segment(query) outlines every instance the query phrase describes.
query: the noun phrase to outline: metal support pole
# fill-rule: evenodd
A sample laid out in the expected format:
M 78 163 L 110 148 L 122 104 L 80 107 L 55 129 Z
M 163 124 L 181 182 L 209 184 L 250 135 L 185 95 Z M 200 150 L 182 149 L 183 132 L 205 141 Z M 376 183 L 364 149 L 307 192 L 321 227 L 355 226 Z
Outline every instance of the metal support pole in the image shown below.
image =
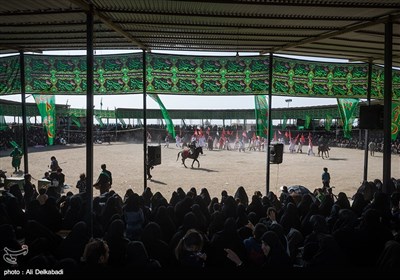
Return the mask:
M 24 52 L 20 50 L 20 68 L 21 90 L 21 99 L 22 122 L 23 127 L 22 136 L 22 144 L 24 159 L 24 173 L 27 174 L 29 173 L 28 162 L 28 154 L 27 135 L 27 131 L 26 110 L 26 105 L 25 84 L 25 61 Z
M 87 55 L 87 81 L 86 104 L 86 109 L 87 113 L 86 118 L 87 131 L 86 132 L 86 178 L 87 206 L 87 215 L 86 217 L 89 230 L 89 235 L 93 237 L 93 220 L 92 216 L 93 208 L 93 143 L 93 111 L 94 113 L 93 104 L 94 104 L 93 97 L 93 88 L 94 78 L 93 74 L 94 70 L 93 39 L 94 21 L 93 8 L 93 4 L 89 3 L 89 10 L 87 13 Z
M 363 180 L 364 182 L 368 180 L 368 151 L 369 137 L 369 133 L 368 129 L 363 130 L 365 131 L 364 159 L 364 165 Z M 367 103 L 369 107 L 371 102 L 371 100 L 370 102 L 371 96 L 372 74 L 372 61 L 369 61 L 368 68 L 368 75 L 367 94 Z
M 270 148 L 271 142 L 270 138 L 272 127 L 272 114 L 271 116 L 272 108 L 272 88 L 273 82 L 272 84 L 273 75 L 272 70 L 273 72 L 273 55 L 271 52 L 269 55 L 269 66 L 268 79 L 269 83 L 268 98 L 268 119 L 267 148 L 266 152 L 267 154 L 266 159 L 267 163 L 266 168 L 266 195 L 269 193 L 270 189 Z
M 392 102 L 392 71 L 393 31 L 393 23 L 391 18 L 385 24 L 385 35 L 384 70 L 384 125 L 383 123 L 384 131 L 383 170 L 383 187 L 382 192 L 387 193 L 389 186 L 391 178 L 391 124 Z
M 144 185 L 144 189 L 148 188 L 147 187 L 147 135 L 147 116 L 146 89 L 147 85 L 146 74 L 146 52 L 143 48 L 142 54 L 143 62 L 143 81 L 142 79 L 143 87 L 143 171 Z

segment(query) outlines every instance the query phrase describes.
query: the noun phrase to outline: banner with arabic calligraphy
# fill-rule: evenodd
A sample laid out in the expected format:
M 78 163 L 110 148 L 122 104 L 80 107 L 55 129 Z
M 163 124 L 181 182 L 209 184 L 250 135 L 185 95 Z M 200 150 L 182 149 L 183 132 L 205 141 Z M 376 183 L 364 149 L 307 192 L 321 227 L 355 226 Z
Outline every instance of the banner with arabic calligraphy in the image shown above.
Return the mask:
M 394 142 L 396 140 L 399 132 L 400 124 L 400 103 L 398 102 L 392 102 L 392 112 L 391 131 L 391 138 Z
M 160 54 L 149 53 L 146 60 L 147 86 L 147 94 L 199 95 L 263 95 L 268 94 L 269 85 L 268 76 L 270 60 L 268 56 L 244 56 L 236 57 L 192 56 Z M 306 97 L 360 98 L 367 98 L 368 63 L 329 63 L 294 59 L 275 56 L 273 60 L 273 76 L 272 91 L 274 95 Z M 86 56 L 54 56 L 25 54 L 25 60 L 26 94 L 35 94 L 85 95 L 87 86 L 86 71 Z M 101 95 L 142 94 L 143 90 L 143 63 L 142 52 L 131 54 L 107 55 L 94 56 L 94 94 Z M 18 56 L 0 57 L 0 95 L 15 94 L 20 94 L 20 68 Z M 372 78 L 371 99 L 383 99 L 383 88 L 384 76 L 383 67 L 374 65 L 372 71 Z M 394 68 L 392 78 L 393 100 L 400 100 L 400 70 Z
M 55 109 L 55 96 L 53 95 L 38 95 L 34 94 L 33 96 L 38 107 L 40 114 L 42 118 L 42 122 L 44 125 L 47 132 L 48 140 L 48 144 L 50 145 L 54 145 L 54 139 L 56 134 L 55 131 L 55 114 L 56 116 Z

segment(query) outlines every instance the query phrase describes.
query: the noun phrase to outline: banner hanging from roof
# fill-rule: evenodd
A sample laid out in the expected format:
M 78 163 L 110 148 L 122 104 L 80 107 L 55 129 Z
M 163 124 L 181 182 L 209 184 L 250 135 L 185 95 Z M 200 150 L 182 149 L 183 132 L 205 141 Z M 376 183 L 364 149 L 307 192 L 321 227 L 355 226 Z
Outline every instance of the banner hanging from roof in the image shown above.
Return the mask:
M 343 127 L 344 137 L 349 139 L 353 136 L 351 136 L 352 126 L 354 120 L 355 114 L 354 114 L 359 103 L 359 99 L 350 98 L 346 99 L 340 99 L 338 98 L 337 100 L 339 112 L 343 123 Z
M 160 107 L 162 114 L 167 126 L 167 130 L 170 135 L 171 135 L 174 139 L 176 135 L 175 133 L 175 129 L 171 118 L 170 117 L 168 112 L 161 100 L 157 94 L 149 94 L 150 97 L 156 102 L 157 102 Z
M 268 102 L 265 95 L 259 95 L 254 97 L 255 99 L 255 108 L 256 130 L 256 135 L 262 137 L 267 138 L 268 136 L 269 116 L 268 111 L 269 109 Z M 272 132 L 270 136 L 271 138 L 272 136 Z
M 33 95 L 33 96 L 38 107 L 40 114 L 42 118 L 42 122 L 44 125 L 47 132 L 48 140 L 48 144 L 50 145 L 54 145 L 54 141 L 56 133 L 55 124 L 55 118 L 56 114 L 55 109 L 55 96 L 45 95 L 35 95 L 37 94 Z
M 214 57 L 210 56 L 183 56 L 149 53 L 146 60 L 147 86 L 147 94 L 199 95 L 264 95 L 268 94 L 269 83 L 268 79 L 269 63 L 269 56 Z M 358 98 L 367 98 L 368 63 L 335 63 L 308 61 L 274 56 L 272 91 L 274 95 L 305 97 Z M 31 55 L 25 54 L 26 94 L 35 94 L 86 95 L 86 56 L 57 56 Z M 143 94 L 143 62 L 142 53 L 129 54 L 95 56 L 94 63 L 94 95 Z M 19 56 L 0 57 L 0 95 L 20 94 Z M 372 80 L 371 99 L 383 99 L 383 67 L 373 65 L 372 74 Z M 400 70 L 393 70 L 392 82 L 393 100 L 400 100 Z

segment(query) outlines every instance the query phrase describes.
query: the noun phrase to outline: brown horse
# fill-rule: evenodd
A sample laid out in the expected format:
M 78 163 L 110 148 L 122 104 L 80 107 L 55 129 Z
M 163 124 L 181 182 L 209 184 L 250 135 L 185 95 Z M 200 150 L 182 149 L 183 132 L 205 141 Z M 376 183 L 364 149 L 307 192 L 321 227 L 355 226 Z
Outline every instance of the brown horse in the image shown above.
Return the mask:
M 193 161 L 191 167 L 192 168 L 193 168 L 194 162 L 197 161 L 198 165 L 198 169 L 200 166 L 200 164 L 197 158 L 199 157 L 200 153 L 203 154 L 203 150 L 202 147 L 198 147 L 193 150 L 193 153 L 190 153 L 190 150 L 186 150 L 178 152 L 177 158 L 177 162 L 178 160 L 180 155 L 182 155 L 182 163 L 187 169 L 187 167 L 185 164 L 185 160 L 188 158 L 193 159 Z

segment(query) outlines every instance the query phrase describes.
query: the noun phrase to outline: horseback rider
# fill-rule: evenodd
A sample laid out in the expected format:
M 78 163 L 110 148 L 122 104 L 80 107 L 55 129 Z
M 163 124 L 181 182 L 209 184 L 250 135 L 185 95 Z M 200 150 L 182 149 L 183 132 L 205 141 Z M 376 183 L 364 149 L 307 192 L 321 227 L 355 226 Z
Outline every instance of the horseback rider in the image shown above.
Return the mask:
M 194 154 L 197 144 L 197 143 L 196 139 L 193 140 L 192 138 L 192 141 L 189 146 L 190 150 L 189 151 L 190 154 Z

